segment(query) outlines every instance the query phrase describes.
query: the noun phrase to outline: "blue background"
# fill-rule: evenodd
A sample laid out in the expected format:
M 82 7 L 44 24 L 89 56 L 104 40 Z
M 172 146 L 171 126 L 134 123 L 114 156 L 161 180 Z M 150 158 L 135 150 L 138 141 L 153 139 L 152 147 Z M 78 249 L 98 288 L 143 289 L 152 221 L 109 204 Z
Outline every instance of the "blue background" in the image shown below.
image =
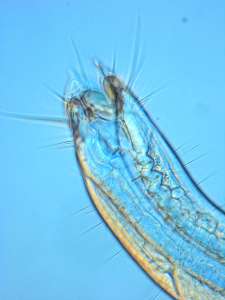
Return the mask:
M 147 109 L 155 122 L 175 149 L 184 145 L 177 153 L 182 154 L 201 142 L 198 147 L 182 156 L 184 164 L 200 156 L 199 160 L 187 166 L 197 183 L 210 174 L 210 179 L 201 184 L 202 189 L 218 205 L 225 205 L 225 127 L 224 123 L 225 109 L 225 62 L 224 0 L 201 0 L 122 1 L 60 0 L 44 1 L 1 1 L 0 38 L 1 110 L 16 113 L 53 116 L 65 116 L 62 104 L 43 87 L 46 83 L 63 95 L 69 78 L 68 71 L 76 66 L 69 36 L 74 37 L 91 80 L 97 81 L 97 77 L 91 58 L 93 54 L 106 64 L 111 65 L 114 48 L 118 54 L 116 69 L 121 78 L 128 79 L 130 70 L 136 19 L 139 14 L 142 19 L 142 39 L 140 51 L 146 58 L 142 71 L 134 87 L 136 94 L 143 97 L 159 86 L 165 84 L 165 88 L 148 102 Z M 69 128 L 0 118 L 1 133 L 0 178 L 0 299 L 5 300 L 44 300 L 97 299 L 148 300 L 158 292 L 159 288 L 142 270 L 124 250 L 111 260 L 109 259 L 123 248 L 104 223 L 89 232 L 85 232 L 102 221 L 96 212 L 88 213 L 92 206 L 71 218 L 70 214 L 91 204 L 78 169 L 73 148 L 42 148 L 47 145 L 70 140 Z M 156 300 L 172 299 L 166 293 L 161 292 Z

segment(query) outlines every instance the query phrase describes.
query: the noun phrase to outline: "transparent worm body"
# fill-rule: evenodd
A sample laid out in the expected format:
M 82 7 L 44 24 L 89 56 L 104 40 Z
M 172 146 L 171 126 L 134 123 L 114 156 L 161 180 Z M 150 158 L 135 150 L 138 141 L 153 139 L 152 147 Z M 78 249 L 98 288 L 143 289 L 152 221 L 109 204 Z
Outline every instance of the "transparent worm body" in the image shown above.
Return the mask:
M 97 209 L 104 220 L 126 249 L 146 272 L 164 289 L 176 299 L 225 299 L 225 218 L 224 213 L 215 207 L 201 192 L 193 182 L 177 157 L 132 93 L 119 79 L 100 65 L 96 63 L 99 73 L 102 90 L 92 86 L 84 80 L 73 80 L 66 91 L 66 109 L 71 130 L 73 134 L 77 159 L 88 191 Z

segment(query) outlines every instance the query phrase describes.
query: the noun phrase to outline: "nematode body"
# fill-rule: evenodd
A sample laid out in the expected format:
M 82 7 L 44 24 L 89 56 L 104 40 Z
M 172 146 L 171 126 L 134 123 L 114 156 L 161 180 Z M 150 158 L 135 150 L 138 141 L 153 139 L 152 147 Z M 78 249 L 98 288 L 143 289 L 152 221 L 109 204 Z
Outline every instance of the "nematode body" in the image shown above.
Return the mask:
M 144 270 L 165 290 L 176 299 L 192 299 L 214 300 L 225 299 L 225 213 L 212 204 L 191 179 L 184 167 L 164 137 L 154 124 L 138 100 L 127 86 L 112 72 L 103 67 L 100 63 L 95 62 L 99 74 L 100 86 L 97 87 L 85 78 L 80 77 L 71 80 L 66 91 L 64 101 L 69 123 L 74 139 L 75 151 L 78 163 L 91 199 L 104 220 L 122 244 Z M 6 113 L 0 113 L 5 117 L 19 118 L 59 124 L 65 124 L 65 119 L 52 119 L 41 117 L 15 115 Z
M 95 63 L 98 70 L 101 88 L 96 88 L 84 78 L 73 79 L 66 90 L 65 103 L 70 127 L 74 137 L 76 155 L 86 186 L 94 204 L 104 220 L 126 249 L 146 272 L 164 289 L 176 299 L 225 299 L 225 217 L 223 212 L 216 208 L 196 186 L 172 149 L 159 131 L 129 88 L 124 85 L 115 74 L 105 68 L 99 63 Z

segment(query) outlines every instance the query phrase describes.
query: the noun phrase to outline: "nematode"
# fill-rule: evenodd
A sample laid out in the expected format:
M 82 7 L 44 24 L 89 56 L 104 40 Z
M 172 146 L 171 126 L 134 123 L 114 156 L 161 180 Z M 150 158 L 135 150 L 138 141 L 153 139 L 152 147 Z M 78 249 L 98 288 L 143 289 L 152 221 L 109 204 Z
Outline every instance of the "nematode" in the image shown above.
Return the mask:
M 65 98 L 60 98 L 64 101 L 69 123 L 73 136 L 76 156 L 82 175 L 90 196 L 99 213 L 115 235 L 126 249 L 143 269 L 165 290 L 176 299 L 192 299 L 214 300 L 225 299 L 225 214 L 211 202 L 198 188 L 189 175 L 171 147 L 152 121 L 141 104 L 129 88 L 111 71 L 107 69 L 99 62 L 95 62 L 99 77 L 100 84 L 98 88 L 84 77 L 73 78 L 67 88 Z M 62 118 L 55 119 L 0 113 L 6 117 L 19 118 L 65 125 L 66 120 Z
M 113 72 L 108 70 L 100 63 L 95 62 L 99 75 L 100 87 L 96 88 L 84 78 L 73 79 L 68 86 L 64 100 L 71 130 L 73 134 L 77 160 L 90 196 L 101 216 L 126 249 L 138 263 L 159 285 L 176 299 L 225 299 L 225 218 L 224 213 L 214 206 L 198 188 L 190 177 L 174 152 L 132 92 Z

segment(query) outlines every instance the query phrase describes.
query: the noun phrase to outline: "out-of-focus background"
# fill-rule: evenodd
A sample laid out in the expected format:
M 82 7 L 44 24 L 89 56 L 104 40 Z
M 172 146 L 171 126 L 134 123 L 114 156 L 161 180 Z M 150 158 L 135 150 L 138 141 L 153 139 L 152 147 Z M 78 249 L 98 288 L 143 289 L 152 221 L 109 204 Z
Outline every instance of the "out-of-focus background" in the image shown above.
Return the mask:
M 146 107 L 151 116 L 175 149 L 182 146 L 178 151 L 185 164 L 195 160 L 186 166 L 198 184 L 205 179 L 199 186 L 218 205 L 225 206 L 225 120 L 225 91 L 224 87 L 225 77 L 225 30 L 225 5 L 223 0 L 197 0 L 121 1 L 61 0 L 43 1 L 1 0 L 0 39 L 0 53 L 1 93 L 0 110 L 18 114 L 59 117 L 65 116 L 62 104 L 43 87 L 47 84 L 63 95 L 69 79 L 68 70 L 77 68 L 69 37 L 74 37 L 90 79 L 97 82 L 97 75 L 90 56 L 98 57 L 103 63 L 112 66 L 113 53 L 117 52 L 116 72 L 126 81 L 131 73 L 131 59 L 134 41 L 136 20 L 139 15 L 142 23 L 140 51 L 139 58 L 145 57 L 143 68 L 134 86 L 135 93 L 141 98 L 159 88 Z M 0 170 L 0 299 L 5 300 L 68 300 L 72 299 L 99 300 L 147 300 L 156 295 L 160 289 L 129 256 L 125 250 L 114 256 L 122 247 L 104 223 L 98 226 L 101 219 L 92 206 L 77 166 L 73 148 L 67 146 L 45 147 L 70 140 L 71 136 L 68 128 L 37 123 L 0 118 L 0 141 L 1 145 Z M 167 300 L 172 298 L 163 291 L 157 296 L 157 300 Z M 88 206 L 88 208 L 73 216 L 70 214 Z

